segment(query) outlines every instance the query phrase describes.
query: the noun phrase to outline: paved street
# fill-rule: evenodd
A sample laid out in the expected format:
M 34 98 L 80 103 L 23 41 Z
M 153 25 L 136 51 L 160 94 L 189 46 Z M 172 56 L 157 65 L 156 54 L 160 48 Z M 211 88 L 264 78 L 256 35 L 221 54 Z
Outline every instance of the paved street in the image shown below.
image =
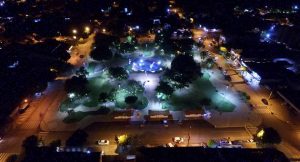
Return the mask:
M 271 98 L 269 101 L 269 106 L 264 105 L 261 100 L 261 99 L 265 98 L 269 98 L 270 92 L 266 88 L 259 86 L 254 87 L 245 83 L 239 84 L 233 84 L 233 89 L 238 90 L 245 92 L 251 96 L 250 103 L 254 104 L 254 110 L 248 113 L 259 115 L 258 116 L 257 120 L 261 120 L 263 126 L 268 127 L 272 127 L 276 129 L 282 137 L 284 141 L 278 146 L 278 149 L 283 151 L 288 157 L 293 158 L 300 158 L 300 134 L 299 136 L 300 122 L 299 124 L 300 118 L 298 114 L 298 116 L 292 115 L 279 97 L 275 98 Z M 209 51 L 215 57 L 217 57 L 216 61 L 217 65 L 221 67 L 225 70 L 233 70 L 228 64 L 226 60 L 221 55 L 217 54 L 217 50 L 213 47 L 208 45 L 212 42 L 212 39 L 208 39 L 204 41 L 205 49 Z M 203 35 L 203 32 L 195 30 L 194 40 L 196 40 Z M 243 78 L 239 75 L 234 75 L 234 80 L 243 80 Z M 254 124 L 251 121 L 247 124 L 250 124 L 254 126 L 259 126 Z
M 190 145 L 198 145 L 202 142 L 206 142 L 210 139 L 221 139 L 230 137 L 231 140 L 246 140 L 251 138 L 248 132 L 243 128 L 215 128 L 207 122 L 203 121 L 194 121 L 190 122 L 183 122 L 182 126 L 175 123 L 170 123 L 168 128 L 159 123 L 147 124 L 142 128 L 138 124 L 121 123 L 117 122 L 111 123 L 95 123 L 89 126 L 85 129 L 89 135 L 87 146 L 95 146 L 96 140 L 101 139 L 109 139 L 111 143 L 110 147 L 104 146 L 103 149 L 107 154 L 114 154 L 116 146 L 114 142 L 115 135 L 120 135 L 124 134 L 133 135 L 137 135 L 141 145 L 160 145 L 172 142 L 172 137 L 178 136 L 183 137 L 186 141 L 181 145 L 185 146 L 187 145 L 188 133 L 190 133 Z M 0 145 L 0 152 L 6 152 L 8 153 L 19 152 L 21 148 L 21 143 L 24 138 L 30 135 L 33 131 L 20 131 L 12 132 L 6 137 L 5 142 Z M 60 139 L 64 142 L 68 138 L 72 132 L 70 131 L 61 131 L 59 132 L 35 132 L 35 134 L 42 138 L 46 144 L 53 140 Z

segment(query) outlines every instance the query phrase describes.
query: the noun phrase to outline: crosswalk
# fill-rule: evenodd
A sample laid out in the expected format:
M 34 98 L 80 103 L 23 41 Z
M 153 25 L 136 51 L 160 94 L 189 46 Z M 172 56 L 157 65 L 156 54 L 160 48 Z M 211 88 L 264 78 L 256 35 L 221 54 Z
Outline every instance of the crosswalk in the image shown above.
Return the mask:
M 9 157 L 13 155 L 17 155 L 14 153 L 0 153 L 0 162 L 6 162 Z
M 17 125 L 17 128 L 22 130 L 26 130 L 37 129 L 39 125 L 40 122 L 38 121 L 28 121 L 26 122 L 25 122 L 21 124 Z

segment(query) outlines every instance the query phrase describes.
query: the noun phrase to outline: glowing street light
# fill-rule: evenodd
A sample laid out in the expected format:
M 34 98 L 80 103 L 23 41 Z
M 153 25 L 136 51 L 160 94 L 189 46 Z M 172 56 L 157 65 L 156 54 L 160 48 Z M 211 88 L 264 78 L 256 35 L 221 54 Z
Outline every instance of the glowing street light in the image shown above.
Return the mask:
M 72 99 L 73 98 L 75 97 L 75 93 L 70 93 L 69 92 L 68 97 Z
M 86 26 L 84 29 L 85 32 L 88 33 L 90 32 L 90 27 Z
M 129 31 L 131 32 L 133 30 L 132 27 L 129 27 Z
M 105 33 L 106 31 L 105 27 L 104 29 L 103 27 L 102 32 Z
M 72 32 L 73 34 L 77 34 L 77 30 L 75 29 L 73 29 Z
M 77 39 L 77 37 L 75 36 L 73 36 L 73 39 Z
M 257 137 L 262 138 L 264 134 L 264 130 L 263 129 L 261 130 L 257 133 Z
M 190 22 L 193 23 L 194 23 L 194 19 L 192 18 L 190 18 Z

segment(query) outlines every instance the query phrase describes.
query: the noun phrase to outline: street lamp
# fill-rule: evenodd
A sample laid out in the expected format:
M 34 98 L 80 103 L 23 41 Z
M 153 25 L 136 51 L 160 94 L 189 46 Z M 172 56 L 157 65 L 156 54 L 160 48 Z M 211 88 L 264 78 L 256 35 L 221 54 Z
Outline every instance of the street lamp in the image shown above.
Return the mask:
M 85 32 L 88 33 L 90 32 L 90 27 L 86 26 L 84 29 Z
M 72 32 L 73 34 L 77 34 L 77 30 L 75 29 L 73 29 Z
M 188 134 L 188 141 L 187 146 L 189 146 L 191 135 L 191 130 L 192 126 L 190 124 Z
M 104 29 L 103 27 L 102 32 L 105 33 L 106 31 L 105 27 Z

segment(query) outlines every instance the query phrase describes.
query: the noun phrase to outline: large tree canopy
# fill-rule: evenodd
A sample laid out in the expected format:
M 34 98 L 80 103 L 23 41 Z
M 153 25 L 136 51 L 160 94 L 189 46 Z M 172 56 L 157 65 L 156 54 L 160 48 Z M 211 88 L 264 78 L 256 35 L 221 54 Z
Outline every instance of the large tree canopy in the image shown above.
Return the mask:
M 127 72 L 124 68 L 120 67 L 111 67 L 110 69 L 109 67 L 109 72 L 112 77 L 118 80 L 123 80 L 128 78 L 129 77 Z
M 125 102 L 130 105 L 133 104 L 135 104 L 137 102 L 138 98 L 139 97 L 133 96 L 128 96 L 125 98 Z
M 202 75 L 200 66 L 195 62 L 192 56 L 186 55 L 177 55 L 174 59 L 171 64 L 171 69 L 166 71 L 165 76 L 167 77 L 176 83 L 175 86 L 179 88 L 182 88 L 188 86 L 189 84 L 190 83 L 198 77 Z
M 68 138 L 66 142 L 66 146 L 83 146 L 87 140 L 88 134 L 83 130 L 79 129 L 77 130 Z
M 66 80 L 65 84 L 65 88 L 64 86 L 66 92 L 69 93 L 73 93 L 83 96 L 81 95 L 85 95 L 87 92 L 87 88 L 86 86 L 88 82 L 86 78 L 81 76 L 74 76 L 70 79 Z
M 173 94 L 174 90 L 167 82 L 160 81 L 159 84 L 159 86 L 157 86 L 156 91 L 156 92 L 165 94 L 165 95 L 169 96 Z
M 105 45 L 101 45 L 96 47 L 92 50 L 91 55 L 91 57 L 96 60 L 100 61 L 104 60 L 108 60 L 112 58 L 113 54 L 109 48 L 110 47 Z

